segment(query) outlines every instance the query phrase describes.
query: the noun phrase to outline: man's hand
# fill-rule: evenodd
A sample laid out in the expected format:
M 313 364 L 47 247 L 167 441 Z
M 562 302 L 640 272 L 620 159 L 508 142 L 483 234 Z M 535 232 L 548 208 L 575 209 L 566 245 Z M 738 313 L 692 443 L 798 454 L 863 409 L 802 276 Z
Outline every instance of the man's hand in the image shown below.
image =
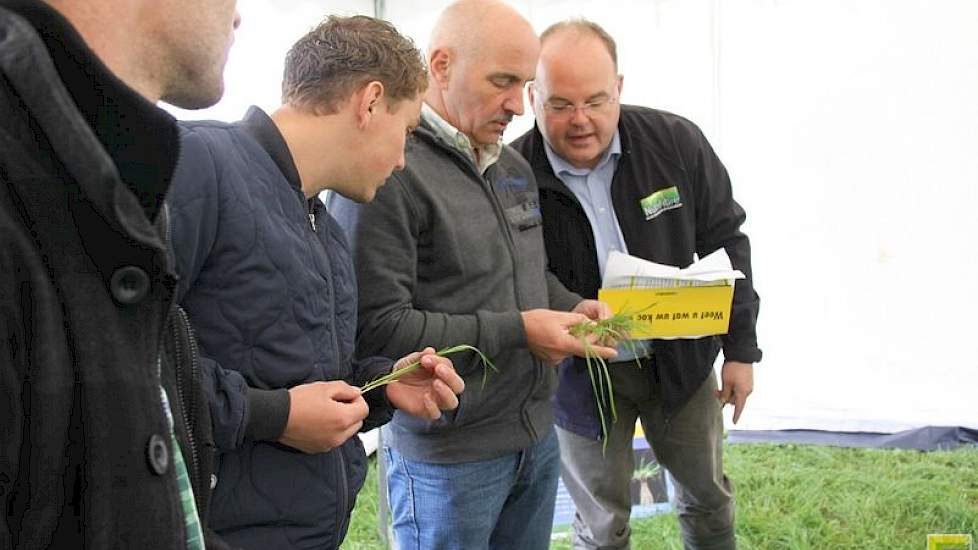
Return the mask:
M 733 424 L 737 423 L 744 408 L 748 397 L 753 392 L 753 364 L 744 363 L 733 361 L 725 361 L 722 366 L 721 376 L 722 382 L 721 389 L 716 391 L 715 393 L 722 407 L 730 403 L 734 404 Z
M 464 389 L 464 381 L 456 372 L 451 361 L 447 358 L 435 355 L 435 350 L 430 347 L 420 352 L 416 352 L 399 359 L 394 366 L 394 372 L 420 359 L 420 368 L 403 375 L 396 381 L 385 387 L 387 399 L 396 408 L 406 413 L 431 420 L 437 420 L 441 415 L 443 410 L 455 409 L 459 402 L 457 397 Z
M 609 318 L 613 316 L 610 306 L 605 302 L 587 299 L 580 302 L 574 308 L 571 312 L 585 314 L 591 321 L 597 321 Z M 609 334 L 602 339 L 590 338 L 588 342 L 592 344 L 598 343 L 604 346 L 617 346 L 621 341 Z M 623 334 L 625 340 L 630 335 Z
M 319 453 L 326 452 L 341 445 L 358 432 L 369 411 L 359 389 L 341 381 L 308 383 L 289 389 L 290 407 L 287 423 L 279 442 L 307 453 Z
M 537 309 L 526 311 L 521 313 L 527 337 L 527 341 L 530 351 L 548 365 L 557 365 L 568 356 L 573 355 L 583 356 L 585 352 L 584 346 L 580 339 L 570 334 L 570 328 L 577 324 L 584 323 L 590 320 L 587 316 L 581 313 L 560 312 L 546 309 Z M 606 359 L 615 357 L 617 353 L 614 348 L 596 345 L 592 342 L 591 349 L 596 355 Z
M 585 315 L 591 320 L 595 321 L 610 318 L 612 314 L 610 307 L 607 303 L 596 300 L 585 299 L 580 302 L 573 308 L 572 312 Z

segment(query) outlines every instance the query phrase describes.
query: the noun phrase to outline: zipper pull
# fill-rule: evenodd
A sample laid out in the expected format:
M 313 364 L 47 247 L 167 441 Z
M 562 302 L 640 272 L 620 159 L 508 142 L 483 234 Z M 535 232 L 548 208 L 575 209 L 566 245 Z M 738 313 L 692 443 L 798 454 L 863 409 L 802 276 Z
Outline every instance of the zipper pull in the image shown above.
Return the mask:
M 317 228 L 315 220 L 315 214 L 313 213 L 309 213 L 308 216 L 310 224 L 311 227 L 314 232 L 318 229 Z

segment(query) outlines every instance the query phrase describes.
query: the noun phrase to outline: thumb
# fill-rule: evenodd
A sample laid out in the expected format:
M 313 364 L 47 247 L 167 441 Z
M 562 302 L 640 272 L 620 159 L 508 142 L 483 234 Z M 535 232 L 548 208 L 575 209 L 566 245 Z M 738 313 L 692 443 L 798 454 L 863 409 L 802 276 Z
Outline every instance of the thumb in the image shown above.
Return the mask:
M 581 313 L 576 313 L 568 312 L 565 316 L 563 325 L 568 328 L 579 324 L 591 322 L 591 319 L 587 316 Z
M 724 383 L 720 390 L 716 390 L 715 393 L 716 396 L 720 402 L 721 407 L 724 406 L 732 400 L 732 388 Z
M 350 402 L 356 400 L 361 394 L 360 389 L 352 386 L 343 382 L 333 386 L 333 390 L 331 394 L 332 399 L 336 401 Z

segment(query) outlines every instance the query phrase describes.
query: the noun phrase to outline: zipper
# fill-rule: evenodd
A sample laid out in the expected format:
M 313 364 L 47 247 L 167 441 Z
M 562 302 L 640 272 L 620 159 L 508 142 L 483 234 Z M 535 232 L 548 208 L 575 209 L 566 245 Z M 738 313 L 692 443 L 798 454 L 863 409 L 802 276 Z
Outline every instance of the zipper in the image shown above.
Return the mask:
M 485 184 L 486 190 L 503 230 L 509 249 L 513 266 L 514 295 L 516 298 L 518 310 L 522 312 L 522 306 L 520 302 L 519 281 L 519 274 L 515 239 L 508 219 L 496 193 L 491 181 L 488 176 L 479 176 Z M 536 442 L 540 439 L 529 417 L 528 406 L 529 402 L 533 397 L 541 383 L 542 371 L 546 366 L 539 364 L 533 371 L 533 379 L 529 391 L 521 404 L 520 413 L 524 426 L 530 435 L 531 441 Z M 539 361 L 530 354 L 534 361 Z
M 180 306 L 174 306 L 177 317 L 171 327 L 175 344 L 175 369 L 177 396 L 184 414 L 182 418 L 190 449 L 192 474 L 196 482 L 195 487 L 204 487 L 201 477 L 199 452 L 193 429 L 196 424 L 196 394 L 193 390 L 200 373 L 199 355 L 195 345 L 195 336 L 187 314 Z M 182 351 L 184 343 L 189 351 L 189 380 L 185 375 L 183 367 L 185 363 Z
M 444 147 L 462 161 L 466 168 L 479 179 L 500 224 L 510 253 L 510 257 L 513 267 L 514 295 L 516 299 L 518 311 L 522 311 L 522 306 L 520 302 L 519 281 L 519 273 L 515 240 L 508 219 L 496 193 L 491 180 L 487 175 L 480 174 L 472 162 L 460 152 L 450 147 Z M 542 371 L 546 366 L 540 364 L 534 369 L 532 383 L 528 392 L 520 407 L 520 414 L 523 424 L 530 436 L 531 440 L 535 442 L 539 441 L 539 435 L 534 428 L 529 416 L 527 405 L 534 395 L 541 382 Z M 537 359 L 531 354 L 531 358 L 539 363 Z
M 337 515 L 337 537 L 336 546 L 338 547 L 344 534 L 348 526 L 350 515 L 347 510 L 349 503 L 348 493 L 349 493 L 347 476 L 343 450 L 346 444 L 344 444 L 334 449 L 333 452 L 336 456 L 338 474 Z
M 312 228 L 313 232 L 317 232 L 317 228 L 314 209 L 312 201 L 307 201 L 307 213 L 311 228 Z
M 170 241 L 171 235 L 171 225 L 172 227 L 169 211 L 168 203 L 164 200 L 162 207 L 162 214 L 164 218 L 163 231 L 163 243 L 164 247 L 168 249 Z
M 335 318 L 336 312 L 336 295 L 332 274 L 332 264 L 318 261 L 319 255 L 317 251 L 326 249 L 326 245 L 322 241 L 318 231 L 318 226 L 316 222 L 316 210 L 315 206 L 318 201 L 314 199 L 306 199 L 304 194 L 299 192 L 299 199 L 304 202 L 304 207 L 312 233 L 312 241 L 307 243 L 311 250 L 310 255 L 314 267 L 319 273 L 320 277 L 324 282 L 330 303 L 330 310 Z M 335 380 L 342 380 L 348 373 L 339 368 L 342 364 L 339 349 L 337 331 L 331 329 L 330 333 L 333 346 L 333 360 L 339 371 Z M 324 381 L 331 380 L 327 369 L 324 365 L 322 373 Z
M 333 265 L 325 254 L 321 257 L 327 262 L 325 266 L 315 259 L 321 256 L 314 251 L 312 255 L 313 264 L 322 268 L 321 276 L 325 283 L 329 301 L 329 308 L 334 318 L 337 314 L 336 293 L 332 271 Z M 350 374 L 348 369 L 341 368 L 344 364 L 339 352 L 338 331 L 330 330 L 333 347 L 333 363 L 338 369 L 335 378 L 330 378 L 329 373 L 325 366 L 322 374 L 324 379 L 328 381 L 332 379 L 341 380 Z M 315 201 L 308 200 L 309 218 L 314 231 L 314 245 L 319 251 L 326 250 L 326 245 L 322 242 L 322 238 L 316 229 L 315 218 Z M 327 224 L 325 231 L 329 232 Z

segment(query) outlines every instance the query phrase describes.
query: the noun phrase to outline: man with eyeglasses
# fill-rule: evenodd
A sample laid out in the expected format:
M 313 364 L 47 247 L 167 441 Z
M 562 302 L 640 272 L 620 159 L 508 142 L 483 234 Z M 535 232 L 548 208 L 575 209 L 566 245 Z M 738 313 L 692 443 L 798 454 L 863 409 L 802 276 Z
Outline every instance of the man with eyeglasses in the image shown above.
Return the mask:
M 736 267 L 748 276 L 736 286 L 729 335 L 692 340 L 646 340 L 621 348 L 611 369 L 618 420 L 610 429 L 605 451 L 587 367 L 580 359 L 560 368 L 556 413 L 564 482 L 575 503 L 574 548 L 629 548 L 630 484 L 633 468 L 632 438 L 636 419 L 640 419 L 654 454 L 675 480 L 682 538 L 687 549 L 735 549 L 733 491 L 722 467 L 722 405 L 733 403 L 736 423 L 753 388 L 752 364 L 762 357 L 754 335 L 759 299 L 752 287 L 749 240 L 739 229 L 745 218 L 744 210 L 733 200 L 728 174 L 699 129 L 686 119 L 666 112 L 618 103 L 624 78 L 618 74 L 615 41 L 599 26 L 583 19 L 555 24 L 543 33 L 541 54 L 529 93 L 536 117 L 536 127 L 512 144 L 529 160 L 539 184 L 545 243 L 551 271 L 571 290 L 586 298 L 597 296 L 608 254 L 615 250 L 660 263 L 682 266 L 723 247 Z M 721 345 L 724 356 L 719 392 L 713 366 Z M 680 202 L 665 200 L 678 194 Z

